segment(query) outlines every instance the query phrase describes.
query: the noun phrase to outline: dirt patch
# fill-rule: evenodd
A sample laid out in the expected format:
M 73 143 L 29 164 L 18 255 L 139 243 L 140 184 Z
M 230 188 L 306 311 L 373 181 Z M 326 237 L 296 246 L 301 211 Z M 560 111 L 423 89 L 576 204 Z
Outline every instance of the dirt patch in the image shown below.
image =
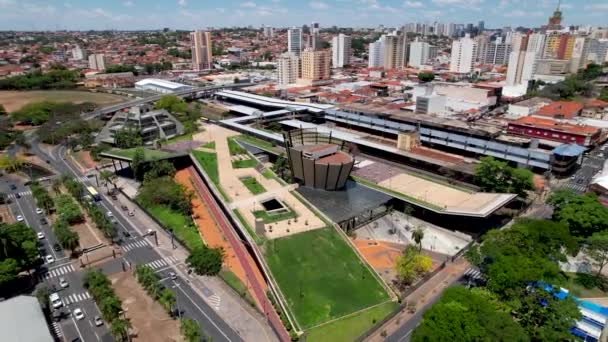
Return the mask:
M 15 220 L 8 206 L 4 205 L 3 205 L 1 206 L 0 207 L 0 222 L 5 223 L 11 223 L 15 222 Z
M 47 91 L 0 91 L 0 103 L 2 103 L 8 112 L 11 112 L 19 109 L 29 103 L 41 101 L 71 102 L 78 103 L 91 102 L 100 105 L 108 105 L 122 102 L 126 99 L 121 96 L 104 93 L 96 93 L 85 91 L 78 91 L 70 90 L 66 91 L 62 90 L 51 90 Z
M 137 336 L 132 338 L 132 341 L 151 342 L 160 342 L 183 341 L 180 331 L 178 321 L 171 318 L 162 307 L 162 306 L 150 297 L 137 282 L 133 274 L 129 272 L 121 272 L 110 276 L 113 288 L 117 296 L 121 299 L 128 318 Z
M 82 167 L 86 171 L 87 171 L 94 168 L 98 165 L 97 164 L 92 158 L 89 151 L 85 151 L 81 150 L 81 151 L 76 152 L 75 157 L 77 161 Z

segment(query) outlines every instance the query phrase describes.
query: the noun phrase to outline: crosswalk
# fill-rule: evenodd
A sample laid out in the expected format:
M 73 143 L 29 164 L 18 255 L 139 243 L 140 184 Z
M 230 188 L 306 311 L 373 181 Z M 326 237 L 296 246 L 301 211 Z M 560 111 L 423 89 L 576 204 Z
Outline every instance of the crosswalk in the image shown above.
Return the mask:
M 470 268 L 464 273 L 464 277 L 474 280 L 482 279 L 483 277 L 483 276 L 479 270 L 474 268 Z
M 63 335 L 62 331 L 58 323 L 56 322 L 52 322 L 51 326 L 52 332 L 55 337 L 60 340 Z
M 165 267 L 169 266 L 171 264 L 175 264 L 179 263 L 179 261 L 176 257 L 170 256 L 168 258 L 155 260 L 147 263 L 145 265 L 155 270 Z
M 217 294 L 212 294 L 208 299 L 210 306 L 211 306 L 217 310 L 220 307 L 221 299 Z
M 70 264 L 65 266 L 59 267 L 44 273 L 38 275 L 38 279 L 41 281 L 52 278 L 56 277 L 72 272 L 76 271 L 75 270 L 72 264 Z
M 121 247 L 125 252 L 129 252 L 129 251 L 134 249 L 146 247 L 150 247 L 151 246 L 150 243 L 146 240 L 141 240 L 123 245 Z
M 33 194 L 32 193 L 31 191 L 23 191 L 18 193 L 21 197 L 29 195 Z M 6 196 L 10 199 L 15 199 L 17 193 L 11 193 Z
M 80 302 L 91 298 L 89 292 L 83 292 L 85 293 L 72 294 L 65 296 L 62 300 L 64 304 L 65 305 L 69 305 L 71 304 Z

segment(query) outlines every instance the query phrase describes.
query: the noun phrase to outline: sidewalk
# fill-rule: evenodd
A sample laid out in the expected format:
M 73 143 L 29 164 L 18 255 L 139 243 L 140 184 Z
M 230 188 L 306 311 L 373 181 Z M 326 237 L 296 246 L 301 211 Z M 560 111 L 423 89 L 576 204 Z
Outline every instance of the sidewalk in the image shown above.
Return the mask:
M 417 311 L 435 298 L 441 295 L 444 289 L 451 285 L 455 281 L 460 278 L 470 265 L 463 257 L 452 263 L 448 263 L 444 269 L 407 297 L 403 299 L 403 303 L 408 302 L 416 304 Z M 384 331 L 388 337 L 395 333 L 398 329 L 416 314 L 404 309 L 381 327 L 373 334 L 364 340 L 370 342 L 381 342 L 386 339 L 382 335 Z
M 189 282 L 193 289 L 210 307 L 214 307 L 216 303 L 210 301 L 215 295 L 220 297 L 220 304 L 216 311 L 220 317 L 246 341 L 278 341 L 276 336 L 261 314 L 253 308 L 241 298 L 218 277 L 198 276 L 194 274 L 188 275 L 184 267 L 176 267 L 181 277 Z M 155 248 L 163 258 L 172 257 L 177 258 L 183 265 L 189 253 L 180 245 L 176 249 L 172 248 L 170 235 L 153 220 L 140 210 L 136 210 L 136 216 L 124 218 L 142 234 L 148 229 L 152 229 L 158 232 L 158 242 L 159 246 Z M 120 203 L 128 203 L 129 207 L 137 207 L 125 196 L 121 193 L 118 197 Z

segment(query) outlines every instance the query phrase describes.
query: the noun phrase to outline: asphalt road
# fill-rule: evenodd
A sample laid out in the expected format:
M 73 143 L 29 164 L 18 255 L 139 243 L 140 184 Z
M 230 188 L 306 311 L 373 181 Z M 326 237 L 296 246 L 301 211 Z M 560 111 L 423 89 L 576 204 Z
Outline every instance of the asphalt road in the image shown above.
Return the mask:
M 139 264 L 167 265 L 159 269 L 165 270 L 173 268 L 171 261 L 163 258 L 154 248 L 147 246 L 126 250 L 126 246 L 138 241 L 147 240 L 149 245 L 153 245 L 153 237 L 145 237 L 145 229 L 139 229 L 133 226 L 122 210 L 114 206 L 114 202 L 99 191 L 102 198 L 98 203 L 106 212 L 111 211 L 118 222 L 119 236 L 123 236 L 123 232 L 129 232 L 131 238 L 125 238 L 119 243 L 125 251 L 124 256 L 120 261 L 113 260 L 101 266 L 102 270 L 107 274 L 123 271 L 122 259 L 126 260 L 132 267 Z M 214 341 L 241 341 L 240 336 L 221 319 L 216 313 L 191 287 L 187 282 L 181 281 L 179 291 L 175 291 L 178 302 L 183 305 L 182 315 L 196 320 L 205 334 L 212 337 Z M 96 186 L 94 178 L 86 180 L 70 162 L 64 159 L 65 155 L 65 147 L 58 147 L 50 157 L 32 143 L 32 151 L 44 160 L 49 160 L 51 165 L 62 174 L 69 174 L 80 179 L 87 186 Z

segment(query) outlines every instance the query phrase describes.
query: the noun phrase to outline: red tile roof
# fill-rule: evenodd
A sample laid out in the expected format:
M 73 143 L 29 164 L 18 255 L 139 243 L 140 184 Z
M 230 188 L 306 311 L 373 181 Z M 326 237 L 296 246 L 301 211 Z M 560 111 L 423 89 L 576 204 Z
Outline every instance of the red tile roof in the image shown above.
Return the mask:
M 571 119 L 577 116 L 583 108 L 583 106 L 577 102 L 565 101 L 556 101 L 541 108 L 537 113 L 537 115 L 553 117 L 554 118 L 562 118 Z
M 608 107 L 608 102 L 597 99 L 594 99 L 587 101 L 584 105 L 585 108 L 603 108 Z
M 544 129 L 551 130 L 561 131 L 574 134 L 585 135 L 592 135 L 598 132 L 599 128 L 588 126 L 582 126 L 551 119 L 545 118 L 540 118 L 531 116 L 527 116 L 513 121 L 508 124 L 522 125 Z

